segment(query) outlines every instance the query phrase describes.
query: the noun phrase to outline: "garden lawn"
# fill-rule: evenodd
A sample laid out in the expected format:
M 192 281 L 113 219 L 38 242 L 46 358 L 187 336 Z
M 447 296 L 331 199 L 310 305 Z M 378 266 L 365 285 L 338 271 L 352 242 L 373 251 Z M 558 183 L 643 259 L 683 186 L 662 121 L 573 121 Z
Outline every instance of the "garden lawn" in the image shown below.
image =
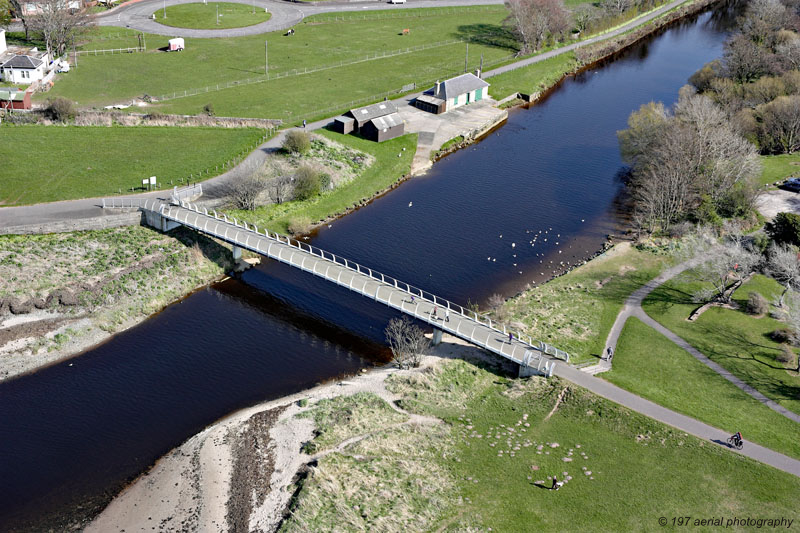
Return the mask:
M 732 384 L 665 337 L 636 318 L 631 316 L 624 327 L 617 346 L 612 371 L 600 375 L 605 379 L 629 391 L 670 409 L 677 411 L 731 433 L 741 431 L 747 440 L 796 458 L 800 458 L 800 443 L 797 438 L 797 424 L 765 406 Z
M 793 154 L 788 154 L 764 156 L 760 157 L 763 167 L 761 181 L 762 185 L 774 183 L 793 176 L 800 176 L 800 152 Z
M 423 81 L 464 72 L 465 43 L 459 43 L 383 58 L 383 54 L 459 39 L 471 39 L 469 69 L 477 68 L 482 54 L 486 65 L 516 53 L 516 41 L 501 25 L 507 11 L 501 5 L 450 9 L 440 16 L 432 16 L 442 10 L 408 10 L 373 13 L 365 19 L 362 13 L 341 14 L 336 21 L 322 15 L 309 17 L 295 27 L 296 34 L 289 37 L 280 32 L 224 39 L 186 39 L 186 49 L 181 53 L 166 53 L 159 50 L 167 45 L 167 37 L 145 34 L 147 51 L 143 53 L 81 56 L 78 68 L 61 77 L 46 97 L 63 96 L 84 105 L 98 105 L 122 101 L 147 94 L 155 97 L 237 81 L 264 77 L 264 42 L 268 42 L 270 75 L 274 78 L 279 74 L 372 58 L 356 65 L 232 88 L 164 102 L 160 110 L 198 113 L 210 101 L 220 115 L 273 117 L 323 108 L 399 88 L 415 81 Z M 84 49 L 103 49 L 139 45 L 135 35 L 125 38 L 125 33 L 103 31 L 94 34 L 99 37 L 123 36 L 98 42 L 89 37 Z M 407 27 L 411 34 L 401 35 Z
M 160 188 L 168 188 L 192 177 L 192 181 L 199 181 L 199 173 L 204 172 L 203 179 L 222 172 L 222 164 L 245 152 L 249 152 L 263 140 L 263 129 L 244 129 L 171 127 L 103 127 L 27 125 L 23 126 L 4 126 L 0 135 L 0 159 L 4 162 L 0 182 L 0 205 L 14 205 L 102 196 L 128 192 L 131 187 L 141 187 L 144 178 L 156 175 Z
M 372 165 L 357 178 L 317 197 L 303 201 L 294 201 L 264 206 L 253 211 L 231 210 L 227 212 L 239 219 L 286 234 L 290 220 L 306 217 L 313 223 L 344 211 L 362 200 L 371 198 L 377 193 L 387 188 L 410 170 L 410 165 L 416 150 L 417 134 L 408 134 L 379 144 L 353 135 L 344 135 L 326 130 L 318 130 L 317 132 L 341 144 L 372 155 L 375 159 Z
M 443 419 L 444 424 L 388 430 L 320 460 L 302 486 L 291 514 L 281 527 L 286 531 L 380 530 L 399 531 L 412 522 L 415 530 L 520 532 L 529 531 L 657 531 L 660 517 L 794 517 L 800 482 L 798 478 L 700 440 L 618 406 L 558 378 L 513 379 L 457 359 L 440 362 L 435 370 L 389 376 L 386 384 L 406 410 Z M 552 475 L 568 482 L 558 491 L 549 490 Z
M 222 2 L 204 3 L 201 2 L 175 5 L 166 8 L 166 18 L 164 18 L 164 9 L 155 11 L 156 21 L 161 24 L 174 27 L 200 29 L 220 29 L 244 27 L 261 23 L 271 19 L 271 14 L 262 8 L 255 9 L 252 5 L 238 3 Z
M 768 336 L 774 330 L 785 327 L 783 323 L 768 316 L 757 318 L 743 311 L 749 292 L 758 292 L 771 302 L 780 293 L 781 287 L 773 280 L 758 274 L 734 293 L 734 300 L 741 305 L 742 310 L 712 308 L 705 312 L 694 323 L 685 320 L 698 305 L 691 302 L 691 297 L 701 286 L 697 283 L 687 282 L 683 276 L 670 281 L 653 291 L 645 300 L 643 305 L 646 312 L 657 321 L 684 339 L 704 354 L 765 395 L 790 410 L 800 414 L 800 377 L 795 372 L 787 370 L 776 358 L 782 348 Z
M 573 51 L 537 63 L 488 78 L 490 84 L 489 91 L 491 96 L 498 100 L 502 99 L 514 93 L 532 94 L 550 87 L 558 81 L 566 74 L 572 72 L 576 68 L 577 64 Z
M 519 323 L 523 332 L 536 339 L 542 340 L 570 353 L 572 362 L 595 361 L 603 352 L 607 335 L 626 298 L 635 290 L 657 276 L 670 261 L 666 252 L 655 249 L 651 251 L 639 250 L 624 243 L 617 245 L 610 251 L 573 270 L 565 275 L 552 280 L 541 286 L 530 289 L 505 303 L 497 316 L 506 315 L 505 323 Z

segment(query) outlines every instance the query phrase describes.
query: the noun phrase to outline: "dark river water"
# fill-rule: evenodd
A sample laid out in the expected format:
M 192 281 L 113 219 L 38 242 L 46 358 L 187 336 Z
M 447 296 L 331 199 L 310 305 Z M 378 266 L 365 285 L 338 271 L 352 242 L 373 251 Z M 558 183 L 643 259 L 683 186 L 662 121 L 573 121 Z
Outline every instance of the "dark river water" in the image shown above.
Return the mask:
M 98 505 L 163 454 L 220 417 L 245 406 L 282 396 L 387 359 L 382 330 L 394 313 L 373 302 L 281 264 L 267 262 L 240 277 L 202 289 L 132 329 L 70 361 L 0 385 L 0 530 L 33 529 Z M 625 127 L 629 113 L 651 100 L 672 104 L 688 77 L 705 63 L 720 56 L 732 9 L 722 7 L 681 23 L 635 47 L 609 63 L 566 80 L 550 97 L 530 109 L 511 112 L 507 123 L 476 145 L 441 160 L 427 176 L 416 178 L 315 234 L 313 244 L 462 304 L 485 301 L 492 293 L 510 295 L 599 248 L 607 234 L 619 231 L 623 215 L 623 187 L 618 176 L 622 167 L 615 132 Z

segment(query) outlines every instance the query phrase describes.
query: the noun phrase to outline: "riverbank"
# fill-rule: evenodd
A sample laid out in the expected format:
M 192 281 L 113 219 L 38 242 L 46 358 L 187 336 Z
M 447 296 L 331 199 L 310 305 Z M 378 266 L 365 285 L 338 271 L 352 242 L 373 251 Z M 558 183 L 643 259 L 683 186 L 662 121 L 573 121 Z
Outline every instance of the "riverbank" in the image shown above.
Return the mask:
M 8 380 L 76 356 L 117 334 L 142 322 L 171 303 L 219 278 L 233 266 L 227 248 L 209 239 L 186 230 L 178 230 L 167 235 L 141 226 L 59 234 L 12 236 L 0 236 L 0 349 L 0 381 Z M 45 265 L 41 260 L 42 256 L 52 259 Z

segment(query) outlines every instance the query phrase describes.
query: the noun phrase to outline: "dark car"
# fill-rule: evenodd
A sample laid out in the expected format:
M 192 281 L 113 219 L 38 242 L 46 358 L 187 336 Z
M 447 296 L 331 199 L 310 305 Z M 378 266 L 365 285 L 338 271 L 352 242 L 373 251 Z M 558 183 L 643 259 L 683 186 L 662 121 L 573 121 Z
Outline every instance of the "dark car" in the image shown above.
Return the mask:
M 780 188 L 790 191 L 795 192 L 800 192 L 800 178 L 790 178 L 780 185 Z

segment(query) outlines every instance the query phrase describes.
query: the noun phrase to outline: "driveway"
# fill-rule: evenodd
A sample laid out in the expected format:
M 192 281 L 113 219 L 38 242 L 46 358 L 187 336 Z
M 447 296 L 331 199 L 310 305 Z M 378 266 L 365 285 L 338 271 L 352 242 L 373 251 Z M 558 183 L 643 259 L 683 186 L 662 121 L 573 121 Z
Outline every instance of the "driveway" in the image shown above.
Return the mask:
M 756 209 L 767 219 L 772 220 L 779 212 L 786 212 L 800 214 L 800 193 L 792 192 L 778 189 L 780 190 L 771 190 L 761 194 L 756 202 Z

